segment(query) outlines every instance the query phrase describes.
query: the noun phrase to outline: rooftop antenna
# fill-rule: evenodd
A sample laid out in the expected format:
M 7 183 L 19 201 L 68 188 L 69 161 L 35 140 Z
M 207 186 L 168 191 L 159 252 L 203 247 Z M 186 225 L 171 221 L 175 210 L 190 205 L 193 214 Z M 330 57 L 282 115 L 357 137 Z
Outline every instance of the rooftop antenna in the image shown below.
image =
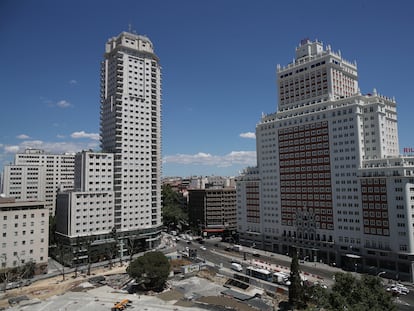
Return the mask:
M 136 30 L 133 30 L 132 25 L 130 22 L 128 25 L 129 33 L 137 34 Z

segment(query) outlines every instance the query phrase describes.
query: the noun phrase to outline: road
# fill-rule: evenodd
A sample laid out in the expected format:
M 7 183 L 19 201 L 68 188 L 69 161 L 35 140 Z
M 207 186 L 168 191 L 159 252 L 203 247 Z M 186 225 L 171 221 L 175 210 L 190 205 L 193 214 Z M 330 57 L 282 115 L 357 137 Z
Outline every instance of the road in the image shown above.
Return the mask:
M 244 259 L 244 253 L 246 253 L 246 260 L 259 259 L 265 262 L 289 268 L 291 262 L 291 258 L 287 256 L 258 250 L 249 248 L 243 248 L 243 252 L 237 252 L 225 249 L 229 247 L 229 243 L 220 242 L 216 239 L 206 239 L 203 244 L 193 241 L 189 244 L 182 240 L 177 242 L 177 248 L 179 251 L 188 247 L 197 249 L 198 256 L 208 261 L 218 265 L 221 264 L 226 268 L 230 268 L 232 259 L 239 261 L 246 266 Z M 323 282 L 329 286 L 334 283 L 333 278 L 334 274 L 339 272 L 346 273 L 342 269 L 326 265 L 321 263 L 305 262 L 301 262 L 300 267 L 301 271 L 323 278 Z M 411 290 L 407 295 L 403 295 L 396 299 L 398 310 L 403 311 L 414 310 L 414 287 L 409 284 L 404 284 Z M 206 250 L 199 249 L 201 245 L 205 246 Z M 253 253 L 259 254 L 260 257 L 253 256 Z

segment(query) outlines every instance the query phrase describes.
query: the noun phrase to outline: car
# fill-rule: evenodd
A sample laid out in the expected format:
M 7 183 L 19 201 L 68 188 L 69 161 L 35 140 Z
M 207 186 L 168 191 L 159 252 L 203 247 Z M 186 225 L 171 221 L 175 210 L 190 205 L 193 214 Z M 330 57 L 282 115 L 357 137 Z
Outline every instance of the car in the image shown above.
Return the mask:
M 200 246 L 200 249 L 205 251 L 206 250 L 208 249 L 204 246 Z
M 255 257 L 260 257 L 260 254 L 256 252 L 255 251 L 252 255 Z
M 405 286 L 402 284 L 397 283 L 393 285 L 398 288 L 401 292 L 403 294 L 407 294 L 409 293 L 409 289 Z
M 404 292 L 398 287 L 393 285 L 389 287 L 387 287 L 386 291 L 390 292 L 395 296 L 404 295 L 408 294 Z

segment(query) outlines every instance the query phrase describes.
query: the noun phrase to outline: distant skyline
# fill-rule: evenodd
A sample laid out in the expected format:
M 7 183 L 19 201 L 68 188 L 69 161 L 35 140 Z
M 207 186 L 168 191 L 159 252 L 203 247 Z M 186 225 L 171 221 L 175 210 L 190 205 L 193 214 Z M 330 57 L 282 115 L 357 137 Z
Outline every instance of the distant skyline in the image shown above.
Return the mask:
M 303 38 L 316 39 L 330 45 L 333 51 L 340 51 L 344 59 L 358 62 L 359 88 L 363 94 L 370 93 L 375 89 L 382 95 L 396 99 L 399 126 L 400 152 L 405 148 L 413 148 L 411 117 L 414 111 L 412 95 L 414 64 L 411 60 L 414 43 L 412 39 L 414 2 L 399 0 L 395 1 L 351 0 L 346 2 L 325 0 L 313 2 L 302 0 L 291 2 L 266 0 L 258 1 L 236 0 L 219 1 L 167 0 L 143 1 L 138 0 L 102 1 L 3 0 L 0 4 L 0 32 L 2 43 L 0 54 L 1 113 L 0 118 L 0 172 L 4 165 L 12 162 L 16 152 L 23 152 L 26 147 L 37 148 L 53 153 L 76 152 L 87 149 L 99 150 L 100 66 L 106 41 L 124 31 L 131 29 L 150 38 L 162 65 L 163 113 L 162 143 L 163 176 L 219 175 L 224 176 L 236 176 L 246 167 L 256 165 L 255 127 L 262 115 L 277 111 L 277 89 L 276 70 L 277 64 L 284 66 L 293 61 L 296 46 Z

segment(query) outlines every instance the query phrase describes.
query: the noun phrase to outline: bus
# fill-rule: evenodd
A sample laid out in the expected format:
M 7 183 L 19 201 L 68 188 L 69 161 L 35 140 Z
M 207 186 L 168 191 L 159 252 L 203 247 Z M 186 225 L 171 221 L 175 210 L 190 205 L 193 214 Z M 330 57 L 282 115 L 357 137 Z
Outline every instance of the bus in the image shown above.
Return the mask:
M 269 271 L 265 269 L 258 268 L 250 266 L 246 268 L 246 275 L 248 275 L 252 277 L 264 280 L 268 282 L 272 282 L 273 278 L 272 273 Z

